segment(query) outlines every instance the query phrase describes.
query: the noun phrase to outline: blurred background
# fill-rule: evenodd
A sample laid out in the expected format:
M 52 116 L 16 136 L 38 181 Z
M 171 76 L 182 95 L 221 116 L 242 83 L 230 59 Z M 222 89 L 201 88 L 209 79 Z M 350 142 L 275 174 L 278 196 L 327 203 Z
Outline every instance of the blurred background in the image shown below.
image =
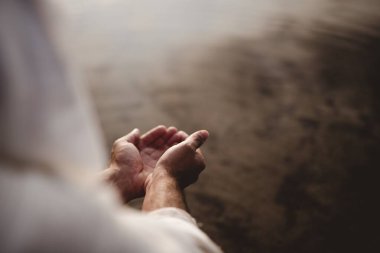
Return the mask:
M 69 62 L 80 74 L 92 97 L 109 149 L 115 139 L 137 127 L 145 131 L 159 124 L 173 125 L 188 132 L 200 129 L 209 129 L 211 136 L 204 148 L 208 166 L 198 182 L 187 190 L 190 209 L 204 230 L 227 252 L 375 252 L 380 236 L 376 223 L 379 212 L 377 188 L 380 165 L 380 99 L 380 3 L 376 0 L 172 0 L 91 0 L 49 0 L 60 15 L 51 14 L 55 17 L 55 31 Z

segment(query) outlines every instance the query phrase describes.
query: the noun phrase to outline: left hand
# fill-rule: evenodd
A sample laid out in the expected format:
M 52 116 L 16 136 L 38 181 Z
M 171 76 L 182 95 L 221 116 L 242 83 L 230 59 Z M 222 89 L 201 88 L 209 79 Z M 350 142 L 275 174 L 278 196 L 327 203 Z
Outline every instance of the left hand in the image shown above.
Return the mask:
M 140 136 L 139 130 L 135 129 L 125 136 L 115 141 L 112 148 L 111 161 L 109 168 L 102 173 L 106 176 L 107 180 L 115 184 L 122 196 L 125 202 L 144 195 L 144 184 L 147 177 L 154 169 L 158 160 L 167 149 L 176 144 L 184 140 L 187 136 L 184 132 L 178 130 L 174 127 L 157 126 L 142 136 Z

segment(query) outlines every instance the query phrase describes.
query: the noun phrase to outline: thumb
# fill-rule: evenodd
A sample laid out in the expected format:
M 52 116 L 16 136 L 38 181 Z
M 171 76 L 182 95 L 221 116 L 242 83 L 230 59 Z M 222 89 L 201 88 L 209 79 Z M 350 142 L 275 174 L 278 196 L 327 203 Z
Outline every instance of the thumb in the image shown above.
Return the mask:
M 185 141 L 195 152 L 199 147 L 201 147 L 203 144 L 207 139 L 209 135 L 208 131 L 204 130 L 200 130 L 200 131 L 195 132 L 188 137 Z
M 140 132 L 139 129 L 135 128 L 134 130 L 129 133 L 125 136 L 123 137 L 125 141 L 129 142 L 136 145 L 138 143 L 139 139 L 140 135 L 139 137 Z

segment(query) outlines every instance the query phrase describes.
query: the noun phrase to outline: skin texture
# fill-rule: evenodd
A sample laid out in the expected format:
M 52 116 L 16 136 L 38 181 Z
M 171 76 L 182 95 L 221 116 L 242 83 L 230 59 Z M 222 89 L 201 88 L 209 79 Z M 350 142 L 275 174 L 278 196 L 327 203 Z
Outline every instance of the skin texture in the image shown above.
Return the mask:
M 204 130 L 193 133 L 182 142 L 171 147 L 161 156 L 153 173 L 148 176 L 146 182 L 146 194 L 142 209 L 145 211 L 151 211 L 159 208 L 168 207 L 175 207 L 183 209 L 186 209 L 186 205 L 184 197 L 183 189 L 197 180 L 200 173 L 205 167 L 204 158 L 199 148 L 204 143 L 208 137 L 208 132 Z
M 111 155 L 111 160 L 109 168 L 102 172 L 102 177 L 116 186 L 124 201 L 127 202 L 135 198 L 142 197 L 147 192 L 144 202 L 144 206 L 146 210 L 152 210 L 165 205 L 184 208 L 183 189 L 190 184 L 196 181 L 200 172 L 204 169 L 205 165 L 203 156 L 199 148 L 208 137 L 208 132 L 203 130 L 195 133 L 189 137 L 185 132 L 179 131 L 174 127 L 167 128 L 161 125 L 154 128 L 141 136 L 139 130 L 135 129 L 123 137 L 120 138 L 114 142 Z M 152 198 L 158 198 L 153 202 Z

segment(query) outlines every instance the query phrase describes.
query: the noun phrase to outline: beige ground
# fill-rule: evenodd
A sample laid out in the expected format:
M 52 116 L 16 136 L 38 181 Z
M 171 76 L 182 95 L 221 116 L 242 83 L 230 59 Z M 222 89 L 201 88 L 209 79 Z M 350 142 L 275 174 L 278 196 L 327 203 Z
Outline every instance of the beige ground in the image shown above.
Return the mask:
M 210 130 L 211 136 L 204 149 L 208 162 L 208 167 L 197 184 L 188 189 L 188 201 L 193 214 L 203 226 L 205 231 L 228 252 L 372 252 L 378 233 L 372 233 L 375 205 L 377 169 L 379 165 L 379 105 L 378 70 L 380 55 L 379 27 L 373 20 L 376 6 L 368 0 L 366 5 L 320 5 L 313 1 L 305 1 L 302 5 L 290 0 L 286 6 L 277 1 L 241 1 L 240 5 L 223 1 L 220 5 L 196 1 L 192 4 L 182 1 L 164 1 L 158 4 L 145 0 L 139 4 L 99 1 L 95 4 L 73 3 L 67 7 L 71 21 L 66 24 L 72 37 L 69 47 L 91 90 L 108 145 L 115 139 L 136 127 L 146 130 L 158 124 L 174 125 L 189 132 L 202 128 Z

